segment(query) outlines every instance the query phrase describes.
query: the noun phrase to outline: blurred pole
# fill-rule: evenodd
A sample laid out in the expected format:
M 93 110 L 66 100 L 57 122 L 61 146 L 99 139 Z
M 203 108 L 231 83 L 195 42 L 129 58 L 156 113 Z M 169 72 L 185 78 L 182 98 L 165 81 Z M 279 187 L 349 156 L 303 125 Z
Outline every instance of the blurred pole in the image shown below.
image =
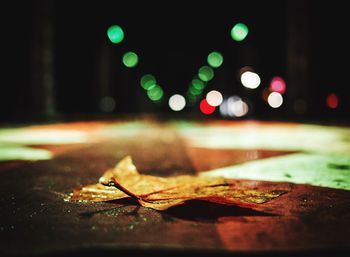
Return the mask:
M 54 51 L 53 47 L 54 27 L 53 21 L 54 9 L 54 0 L 37 0 L 33 2 L 33 10 L 32 47 L 32 57 L 31 55 L 32 63 L 32 96 L 34 117 L 48 119 L 53 118 L 56 112 L 55 105 L 55 94 L 54 89 L 55 85 L 54 74 Z
M 304 114 L 307 110 L 308 90 L 311 86 L 311 78 L 310 47 L 310 1 L 298 1 L 288 0 L 286 8 L 287 8 L 287 76 L 288 94 L 287 103 L 289 115 L 294 116 L 297 114 Z
M 103 108 L 101 108 L 101 105 L 104 98 L 109 97 L 113 97 L 113 93 L 111 89 L 112 80 L 111 77 L 112 70 L 111 57 L 114 55 L 111 51 L 111 47 L 105 43 L 104 42 L 99 50 L 98 61 L 98 68 L 99 66 L 98 73 L 98 82 L 96 94 L 97 98 L 97 103 L 99 110 L 103 112 Z

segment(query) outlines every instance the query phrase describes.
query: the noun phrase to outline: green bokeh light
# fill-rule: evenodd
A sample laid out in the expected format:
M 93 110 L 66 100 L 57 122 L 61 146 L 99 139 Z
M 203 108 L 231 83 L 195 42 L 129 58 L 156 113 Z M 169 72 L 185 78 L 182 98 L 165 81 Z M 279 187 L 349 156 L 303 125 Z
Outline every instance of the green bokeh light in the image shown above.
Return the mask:
M 202 89 L 198 89 L 192 86 L 189 88 L 189 93 L 194 96 L 200 95 L 202 93 Z
M 124 38 L 124 33 L 121 27 L 117 25 L 111 25 L 107 30 L 107 35 L 111 42 L 115 44 L 117 44 L 121 42 Z
M 208 64 L 212 67 L 215 68 L 217 68 L 221 66 L 223 62 L 223 57 L 221 53 L 217 52 L 212 52 L 208 55 L 207 60 Z
M 138 63 L 138 55 L 136 53 L 132 52 L 128 52 L 123 55 L 123 59 L 122 60 L 124 65 L 129 68 L 135 67 Z
M 193 79 L 191 82 L 191 86 L 196 89 L 199 90 L 203 90 L 205 86 L 205 83 L 201 80 L 197 79 Z
M 142 76 L 140 82 L 141 86 L 146 90 L 149 90 L 155 87 L 156 85 L 156 80 L 154 76 L 150 74 L 145 74 L 147 75 Z
M 214 72 L 212 68 L 208 66 L 203 66 L 199 69 L 198 74 L 198 76 L 202 81 L 207 82 L 214 78 Z
M 160 101 L 162 98 L 164 94 L 163 90 L 162 89 L 159 85 L 157 85 L 153 87 L 149 90 L 147 92 L 148 97 L 153 101 Z
M 233 40 L 237 41 L 241 41 L 245 39 L 248 34 L 248 28 L 245 24 L 241 23 L 237 23 L 231 30 L 231 36 Z

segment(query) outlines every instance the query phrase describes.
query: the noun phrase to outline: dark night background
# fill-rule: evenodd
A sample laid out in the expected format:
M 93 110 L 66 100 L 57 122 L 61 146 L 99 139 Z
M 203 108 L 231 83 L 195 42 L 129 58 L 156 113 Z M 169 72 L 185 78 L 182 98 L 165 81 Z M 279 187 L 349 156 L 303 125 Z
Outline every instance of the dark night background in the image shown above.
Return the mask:
M 9 1 L 2 5 L 1 61 L 2 65 L 0 102 L 0 121 L 16 122 L 60 119 L 66 117 L 96 117 L 103 114 L 99 107 L 100 100 L 106 96 L 114 97 L 116 105 L 115 110 L 107 115 L 115 117 L 126 114 L 154 113 L 169 116 L 174 115 L 167 105 L 167 99 L 174 93 L 185 94 L 188 84 L 200 66 L 205 64 L 208 53 L 215 50 L 224 54 L 224 64 L 215 71 L 215 77 L 209 84 L 207 90 L 218 89 L 226 96 L 239 95 L 247 99 L 251 108 L 249 114 L 243 118 L 315 121 L 349 122 L 350 103 L 347 56 L 348 18 L 344 1 L 59 1 Z M 272 109 L 261 99 L 262 90 L 267 87 L 270 79 L 277 75 L 283 77 L 288 85 L 282 108 Z M 151 102 L 139 84 L 140 77 L 146 73 L 154 74 L 165 93 L 163 101 L 156 104 Z M 252 66 L 263 81 L 257 90 L 249 90 L 241 86 L 237 73 L 244 66 Z M 230 37 L 230 29 L 238 22 L 246 23 L 250 30 L 247 39 L 241 42 L 235 42 Z M 106 29 L 113 24 L 121 25 L 125 33 L 125 39 L 119 44 L 113 44 L 107 39 Z M 139 64 L 134 68 L 127 68 L 120 62 L 125 51 L 135 51 L 140 56 Z M 202 117 L 197 105 L 176 113 L 176 117 Z M 331 93 L 338 94 L 339 106 L 333 110 L 326 106 L 326 96 Z M 305 108 L 295 112 L 295 103 L 302 103 Z M 217 111 L 212 117 L 222 118 Z

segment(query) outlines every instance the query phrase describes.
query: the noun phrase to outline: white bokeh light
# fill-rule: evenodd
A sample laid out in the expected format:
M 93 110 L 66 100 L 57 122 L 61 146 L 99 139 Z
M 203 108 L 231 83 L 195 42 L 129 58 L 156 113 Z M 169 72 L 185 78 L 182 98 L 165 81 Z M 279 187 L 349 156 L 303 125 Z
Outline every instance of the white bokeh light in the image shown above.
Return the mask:
M 260 85 L 261 81 L 261 80 L 258 74 L 251 71 L 247 71 L 243 73 L 242 72 L 241 79 L 241 83 L 247 88 L 254 89 L 258 87 Z
M 228 98 L 220 105 L 220 112 L 222 116 L 235 117 L 242 117 L 246 115 L 248 113 L 249 109 L 248 104 L 242 100 L 239 96 L 232 96 Z
M 241 100 L 239 101 L 233 102 L 231 106 L 229 106 L 229 111 L 236 117 L 240 117 L 245 116 L 248 112 L 248 107 L 247 103 Z
M 283 98 L 281 94 L 277 92 L 273 92 L 271 93 L 270 93 L 267 100 L 269 105 L 273 108 L 277 108 L 281 106 L 283 102 Z
M 186 106 L 186 102 L 185 98 L 181 95 L 177 94 L 173 95 L 169 98 L 169 107 L 174 111 L 181 111 Z
M 222 95 L 219 91 L 213 90 L 209 92 L 208 92 L 206 96 L 206 101 L 207 99 L 208 104 L 215 107 L 220 105 L 221 104 L 223 100 L 223 96 Z

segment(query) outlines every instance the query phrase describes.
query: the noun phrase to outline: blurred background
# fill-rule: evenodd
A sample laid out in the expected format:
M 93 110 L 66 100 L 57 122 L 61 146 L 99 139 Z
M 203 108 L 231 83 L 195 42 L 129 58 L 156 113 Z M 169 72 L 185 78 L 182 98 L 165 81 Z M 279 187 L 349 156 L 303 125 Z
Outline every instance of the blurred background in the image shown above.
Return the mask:
M 350 104 L 347 56 L 348 50 L 347 35 L 349 20 L 344 1 L 193 1 L 71 1 L 38 0 L 34 1 L 8 1 L 3 5 L 1 51 L 2 73 L 0 83 L 0 122 L 48 121 L 67 118 L 120 117 L 126 115 L 153 114 L 164 117 L 195 118 L 282 120 L 348 122 L 350 117 Z

